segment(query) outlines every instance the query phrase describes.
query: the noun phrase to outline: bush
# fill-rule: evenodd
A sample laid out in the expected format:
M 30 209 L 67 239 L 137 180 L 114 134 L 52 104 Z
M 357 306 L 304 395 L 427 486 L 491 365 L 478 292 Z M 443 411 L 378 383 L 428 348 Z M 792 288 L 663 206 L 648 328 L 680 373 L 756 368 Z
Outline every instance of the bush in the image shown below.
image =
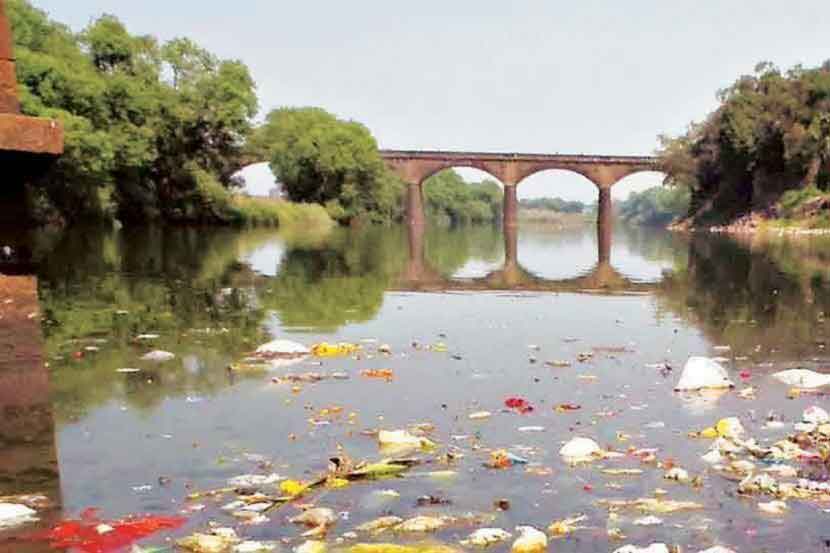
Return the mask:
M 654 226 L 664 226 L 687 213 L 689 209 L 690 195 L 688 188 L 681 186 L 664 187 L 659 186 L 650 188 L 641 192 L 632 192 L 627 199 L 619 203 L 617 209 L 619 215 L 623 220 L 636 224 Z
M 503 201 L 503 193 L 499 185 L 494 181 L 487 179 L 479 183 L 467 183 L 454 171 L 450 169 L 438 173 L 425 180 L 423 184 L 423 190 L 428 214 L 435 216 L 447 218 L 452 224 L 472 222 L 476 223 L 497 221 L 501 216 Z
M 322 229 L 332 226 L 333 222 L 327 213 L 324 207 L 317 204 L 297 203 L 279 200 L 241 196 L 233 196 L 230 202 L 231 217 L 234 223 L 245 225 L 280 226 L 292 226 L 305 229 Z
M 358 217 L 366 217 L 373 221 L 384 222 L 399 219 L 402 215 L 403 183 L 389 172 L 379 155 L 376 141 L 366 127 L 356 122 L 342 120 L 320 108 L 280 108 L 269 113 L 264 124 L 256 130 L 247 147 L 254 155 L 268 159 L 270 167 L 283 186 L 289 199 L 295 202 L 312 202 L 326 205 L 330 215 L 339 221 L 345 222 Z

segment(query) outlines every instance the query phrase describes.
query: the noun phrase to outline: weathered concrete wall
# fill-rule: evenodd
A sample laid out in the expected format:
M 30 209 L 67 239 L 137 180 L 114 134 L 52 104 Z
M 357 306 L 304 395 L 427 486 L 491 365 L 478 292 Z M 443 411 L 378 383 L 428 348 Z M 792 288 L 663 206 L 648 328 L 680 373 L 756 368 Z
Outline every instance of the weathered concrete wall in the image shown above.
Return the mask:
M 0 113 L 19 113 L 19 107 L 12 41 L 11 31 L 5 8 L 5 0 L 0 0 Z
M 55 502 L 60 502 L 60 485 L 48 370 L 45 363 L 37 293 L 37 278 L 32 276 L 0 276 L 0 495 L 19 493 L 47 493 Z
M 25 187 L 48 169 L 54 161 L 64 150 L 63 128 L 59 122 L 48 119 L 29 117 L 20 114 L 20 106 L 11 31 L 6 11 L 5 0 L 0 0 L 0 224 L 25 224 L 28 215 L 25 203 Z

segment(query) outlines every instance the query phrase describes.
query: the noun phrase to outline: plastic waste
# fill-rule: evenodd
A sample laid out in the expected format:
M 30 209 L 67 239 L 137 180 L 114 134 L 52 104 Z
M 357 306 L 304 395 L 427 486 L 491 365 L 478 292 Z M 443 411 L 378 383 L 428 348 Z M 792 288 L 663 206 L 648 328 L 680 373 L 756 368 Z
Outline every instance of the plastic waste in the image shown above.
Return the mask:
M 519 535 L 512 545 L 511 549 L 512 553 L 539 553 L 545 550 L 548 542 L 547 537 L 544 533 L 531 526 L 519 526 L 515 528 Z
M 830 422 L 830 415 L 826 410 L 814 405 L 805 409 L 802 416 L 802 420 L 807 423 L 818 425 Z
M 394 372 L 390 369 L 366 369 L 361 371 L 360 375 L 369 378 L 373 378 L 384 379 L 390 382 L 394 377 Z
M 166 362 L 171 360 L 175 358 L 175 354 L 166 351 L 160 350 L 154 350 L 144 354 L 141 358 L 142 360 L 151 362 L 160 363 Z
M 37 541 L 48 541 L 53 549 L 67 549 L 85 552 L 116 551 L 127 547 L 137 541 L 163 530 L 177 529 L 187 521 L 182 517 L 159 517 L 155 516 L 135 517 L 112 521 L 102 521 L 97 519 L 95 510 L 91 509 L 84 512 L 81 520 L 65 520 L 47 531 L 36 534 L 33 539 Z
M 394 529 L 403 532 L 419 533 L 428 532 L 433 532 L 445 526 L 446 522 L 444 519 L 438 517 L 426 516 L 419 516 L 405 520 Z
M 280 475 L 274 473 L 267 475 L 245 474 L 230 478 L 227 482 L 229 486 L 246 489 L 257 488 L 275 483 L 283 479 Z
M 500 528 L 482 528 L 473 532 L 464 540 L 460 542 L 462 545 L 471 546 L 485 547 L 505 541 L 511 538 L 512 534 Z
M 632 521 L 632 524 L 638 526 L 653 526 L 662 525 L 664 521 L 661 518 L 651 515 L 642 517 L 636 519 Z
M 385 430 L 381 430 L 378 435 L 378 442 L 382 448 L 419 448 L 428 449 L 432 448 L 436 445 L 427 438 L 414 435 L 405 430 L 395 430 L 391 431 Z
M 725 368 L 717 362 L 712 359 L 704 357 L 690 357 L 685 364 L 679 380 L 675 387 L 675 391 L 695 391 L 705 389 L 718 389 L 734 387 L 734 383 L 729 379 L 728 374 Z
M 335 524 L 337 520 L 337 516 L 333 510 L 328 508 L 318 508 L 320 507 L 306 510 L 298 516 L 292 517 L 289 521 L 295 524 L 300 524 L 313 527 L 328 526 Z
M 441 544 L 428 543 L 419 545 L 404 545 L 389 543 L 358 543 L 347 549 L 348 553 L 459 553 L 457 549 Z
M 306 492 L 309 488 L 308 484 L 299 481 L 293 480 L 285 480 L 280 483 L 280 491 L 285 494 L 289 496 L 294 497 L 298 496 Z
M 566 536 L 583 527 L 577 525 L 578 523 L 587 520 L 587 516 L 582 514 L 553 522 L 548 528 L 548 533 L 554 536 Z
M 322 541 L 312 540 L 308 540 L 293 549 L 294 553 L 325 553 L 327 549 L 326 543 Z
M 695 502 L 671 500 L 656 498 L 639 498 L 631 500 L 599 500 L 599 505 L 607 507 L 611 511 L 616 511 L 630 508 L 645 513 L 650 513 L 663 514 L 689 510 L 696 510 L 703 509 L 704 505 Z
M 722 546 L 717 545 L 709 548 L 705 550 L 702 550 L 698 553 L 737 553 L 733 550 Z
M 664 478 L 668 480 L 672 480 L 680 482 L 688 482 L 690 479 L 690 475 L 686 470 L 679 467 L 674 467 L 665 473 Z
M 361 532 L 379 532 L 396 526 L 403 522 L 402 518 L 395 516 L 384 516 L 362 524 L 355 528 L 356 531 Z
M 491 468 L 498 468 L 498 469 L 511 467 L 515 464 L 527 464 L 528 460 L 503 449 L 499 449 L 491 452 L 489 461 L 485 464 Z
M 531 412 L 535 409 L 530 402 L 523 398 L 517 397 L 508 397 L 504 402 L 505 406 L 513 410 L 518 413 L 522 414 L 526 414 Z
M 582 437 L 575 437 L 568 442 L 560 449 L 559 454 L 569 462 L 583 462 L 593 460 L 602 454 L 602 450 L 594 440 Z
M 283 356 L 304 356 L 310 354 L 311 350 L 304 345 L 294 341 L 278 339 L 259 346 L 255 351 L 256 356 L 264 358 Z
M 640 547 L 632 545 L 626 545 L 615 550 L 613 553 L 670 553 L 669 547 L 662 543 L 654 543 L 645 547 Z
M 6 503 L 0 503 L 0 528 L 6 528 L 16 526 L 37 520 L 36 511 L 22 504 Z
M 830 385 L 830 375 L 826 374 L 818 373 L 814 371 L 806 369 L 789 369 L 772 374 L 772 377 L 779 381 L 788 385 L 803 388 L 816 388 Z
M 744 436 L 745 431 L 740 421 L 737 417 L 729 417 L 721 419 L 716 423 L 715 428 L 718 436 L 734 440 L 736 439 L 740 439 Z
M 264 553 L 273 551 L 277 548 L 277 544 L 269 542 L 253 541 L 248 540 L 234 546 L 233 553 Z
M 210 534 L 199 533 L 195 533 L 187 537 L 180 539 L 176 543 L 179 548 L 196 553 L 224 553 L 228 551 L 230 547 L 240 542 L 234 531 L 233 534 L 226 532 L 215 532 Z
M 787 504 L 783 501 L 777 500 L 766 502 L 767 503 L 762 502 L 758 504 L 758 509 L 763 512 L 769 514 L 776 515 L 780 515 L 785 513 L 789 508 Z
M 361 346 L 357 344 L 347 343 L 330 344 L 325 342 L 312 345 L 311 352 L 314 356 L 321 357 L 332 357 L 350 355 L 360 350 Z
M 367 479 L 390 477 L 401 473 L 409 469 L 409 465 L 397 463 L 393 461 L 380 461 L 382 462 L 366 464 L 350 472 L 348 476 L 351 478 L 369 478 Z

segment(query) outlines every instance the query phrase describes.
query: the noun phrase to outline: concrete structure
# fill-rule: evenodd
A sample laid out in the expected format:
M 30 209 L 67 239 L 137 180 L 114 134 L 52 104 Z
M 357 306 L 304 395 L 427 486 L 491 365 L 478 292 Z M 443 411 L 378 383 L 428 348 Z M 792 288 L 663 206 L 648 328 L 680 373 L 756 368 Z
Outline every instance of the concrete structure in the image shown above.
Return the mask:
M 58 506 L 61 502 L 60 476 L 55 436 L 55 426 L 51 402 L 49 369 L 46 365 L 36 278 L 32 276 L 1 276 L 0 281 L 0 303 L 3 307 L 0 319 L 0 496 L 12 494 L 44 494 Z M 22 553 L 38 551 L 35 545 L 14 544 L 8 550 Z M 60 514 L 56 511 L 50 511 L 44 516 L 43 526 L 48 525 L 52 517 Z M 1 545 L 0 551 L 7 551 Z
M 523 179 L 538 172 L 551 169 L 567 170 L 581 174 L 591 181 L 598 188 L 599 198 L 598 204 L 601 217 L 610 216 L 611 208 L 610 191 L 613 185 L 626 176 L 639 172 L 661 170 L 657 158 L 648 156 L 569 155 L 557 154 L 488 153 L 442 151 L 414 151 L 382 150 L 380 154 L 392 170 L 409 185 L 407 197 L 407 219 L 410 224 L 423 225 L 424 219 L 422 182 L 430 176 L 442 170 L 457 167 L 472 167 L 489 173 L 504 185 L 504 205 L 503 214 L 505 227 L 516 225 L 518 208 L 517 188 Z
M 43 493 L 60 505 L 60 480 L 50 395 L 49 374 L 45 361 L 37 293 L 37 279 L 32 276 L 9 276 L 10 273 L 24 273 L 30 270 L 15 252 L 11 263 L 5 251 L 0 262 L 0 303 L 3 307 L 0 319 L 0 460 L 0 495 L 15 493 Z M 63 134 L 61 126 L 56 121 L 21 116 L 10 28 L 5 9 L 5 0 L 0 0 L 0 203 L 0 221 L 13 222 L 24 213 L 23 187 L 27 180 L 46 168 L 63 150 Z M 16 544 L 10 548 L 23 553 L 36 550 L 34 544 Z M 14 241 L 13 234 L 18 228 L 3 233 L 3 247 Z M 54 512 L 46 515 L 42 523 L 47 525 Z
M 16 221 L 23 215 L 24 183 L 48 168 L 50 162 L 63 152 L 63 128 L 58 122 L 47 119 L 27 117 L 20 114 L 20 107 L 10 25 L 6 13 L 5 0 L 0 0 L 0 203 L 4 206 L 0 213 L 0 221 Z

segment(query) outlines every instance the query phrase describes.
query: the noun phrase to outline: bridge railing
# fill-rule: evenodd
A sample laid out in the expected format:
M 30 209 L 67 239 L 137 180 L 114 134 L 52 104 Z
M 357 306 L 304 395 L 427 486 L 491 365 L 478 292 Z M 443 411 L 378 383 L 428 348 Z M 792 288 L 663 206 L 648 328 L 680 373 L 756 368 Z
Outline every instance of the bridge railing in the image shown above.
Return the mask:
M 411 160 L 415 159 L 426 160 L 456 161 L 467 160 L 490 161 L 549 161 L 581 163 L 599 163 L 653 165 L 658 164 L 658 158 L 653 156 L 606 155 L 592 154 L 557 154 L 476 152 L 445 151 L 402 150 L 381 150 L 380 154 L 385 159 L 391 159 Z

